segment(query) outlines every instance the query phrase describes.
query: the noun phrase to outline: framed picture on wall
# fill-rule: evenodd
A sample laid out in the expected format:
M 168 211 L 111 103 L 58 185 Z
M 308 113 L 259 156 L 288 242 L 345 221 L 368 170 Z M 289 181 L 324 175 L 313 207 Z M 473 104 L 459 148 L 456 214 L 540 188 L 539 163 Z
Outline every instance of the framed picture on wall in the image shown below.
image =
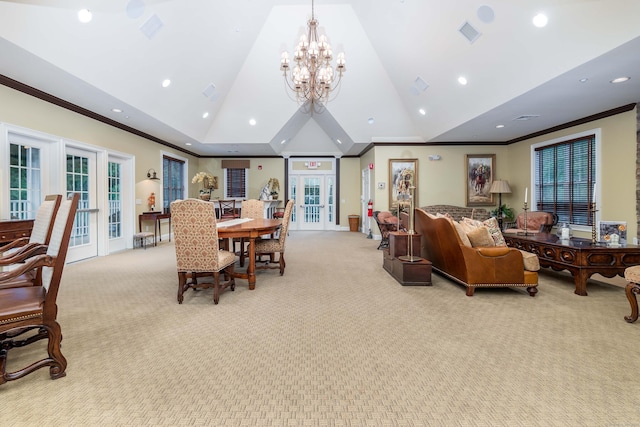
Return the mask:
M 390 210 L 394 212 L 396 208 L 405 209 L 410 207 L 410 186 L 417 187 L 417 169 L 418 159 L 389 159 L 389 198 Z M 417 193 L 414 189 L 414 206 L 418 207 L 417 200 Z
M 466 206 L 491 206 L 496 204 L 493 195 L 490 191 L 494 175 L 496 158 L 496 154 L 468 154 L 465 158 L 465 182 Z

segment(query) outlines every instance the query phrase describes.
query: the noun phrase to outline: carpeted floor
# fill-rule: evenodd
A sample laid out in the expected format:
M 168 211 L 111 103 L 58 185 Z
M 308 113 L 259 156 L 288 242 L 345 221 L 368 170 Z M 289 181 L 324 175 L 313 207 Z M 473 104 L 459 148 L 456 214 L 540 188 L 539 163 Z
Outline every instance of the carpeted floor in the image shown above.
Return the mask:
M 382 269 L 382 253 L 376 250 L 378 243 L 357 232 L 292 232 L 287 241 L 287 269 L 281 278 L 276 270 L 259 271 L 256 289 L 249 292 L 246 281 L 239 280 L 235 292 L 222 293 L 219 305 L 213 306 L 211 290 L 187 293 L 183 305 L 176 303 L 177 280 L 173 247 L 170 242 L 66 266 L 59 301 L 59 317 L 64 337 L 62 350 L 68 360 L 67 377 L 52 382 L 46 369 L 0 387 L 0 426 L 167 426 L 190 425 L 225 426 L 640 426 L 640 377 L 640 323 L 628 324 L 622 318 L 631 312 L 622 287 L 593 281 L 588 284 L 589 297 L 575 296 L 572 280 L 563 274 L 544 272 L 540 278 L 539 294 L 533 299 L 523 289 L 480 289 L 470 298 L 462 287 L 434 275 L 432 287 L 403 287 Z M 9 368 L 24 365 L 45 350 L 41 343 L 25 349 L 13 349 L 9 355 Z

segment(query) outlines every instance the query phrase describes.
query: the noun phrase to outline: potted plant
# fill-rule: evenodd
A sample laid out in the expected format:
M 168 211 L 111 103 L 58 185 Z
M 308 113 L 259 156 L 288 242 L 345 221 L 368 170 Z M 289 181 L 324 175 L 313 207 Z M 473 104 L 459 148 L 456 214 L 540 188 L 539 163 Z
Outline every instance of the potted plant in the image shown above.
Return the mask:
M 497 218 L 502 217 L 503 221 L 508 222 L 512 222 L 515 220 L 515 216 L 513 208 L 510 208 L 505 205 L 507 204 L 502 204 L 495 209 L 490 212 L 491 215 Z
M 196 183 L 201 182 L 203 183 L 203 188 L 199 190 L 199 195 L 201 199 L 206 201 L 210 200 L 210 191 L 213 186 L 214 178 L 212 175 L 206 172 L 199 172 L 192 178 L 192 183 Z
M 278 198 L 278 192 L 280 188 L 279 182 L 277 178 L 270 178 L 270 179 L 267 185 L 270 189 L 270 194 L 273 200 L 277 200 Z

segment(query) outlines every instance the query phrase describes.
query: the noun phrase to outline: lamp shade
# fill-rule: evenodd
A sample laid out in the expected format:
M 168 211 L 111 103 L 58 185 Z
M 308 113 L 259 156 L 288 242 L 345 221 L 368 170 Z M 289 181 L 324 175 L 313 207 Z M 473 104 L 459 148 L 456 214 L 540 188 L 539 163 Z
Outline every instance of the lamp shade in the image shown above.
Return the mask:
M 508 181 L 504 180 L 494 180 L 490 189 L 490 193 L 511 193 L 511 190 Z

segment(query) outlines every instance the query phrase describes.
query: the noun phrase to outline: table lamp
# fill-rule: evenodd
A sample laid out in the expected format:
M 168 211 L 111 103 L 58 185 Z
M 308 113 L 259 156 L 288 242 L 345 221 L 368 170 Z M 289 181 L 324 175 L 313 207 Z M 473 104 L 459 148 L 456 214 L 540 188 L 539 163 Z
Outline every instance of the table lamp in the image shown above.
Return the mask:
M 499 194 L 498 220 L 499 226 L 502 230 L 503 210 L 501 199 L 502 193 L 511 193 L 511 190 L 508 181 L 504 180 L 494 180 L 492 184 L 490 189 L 490 193 L 495 194 Z

